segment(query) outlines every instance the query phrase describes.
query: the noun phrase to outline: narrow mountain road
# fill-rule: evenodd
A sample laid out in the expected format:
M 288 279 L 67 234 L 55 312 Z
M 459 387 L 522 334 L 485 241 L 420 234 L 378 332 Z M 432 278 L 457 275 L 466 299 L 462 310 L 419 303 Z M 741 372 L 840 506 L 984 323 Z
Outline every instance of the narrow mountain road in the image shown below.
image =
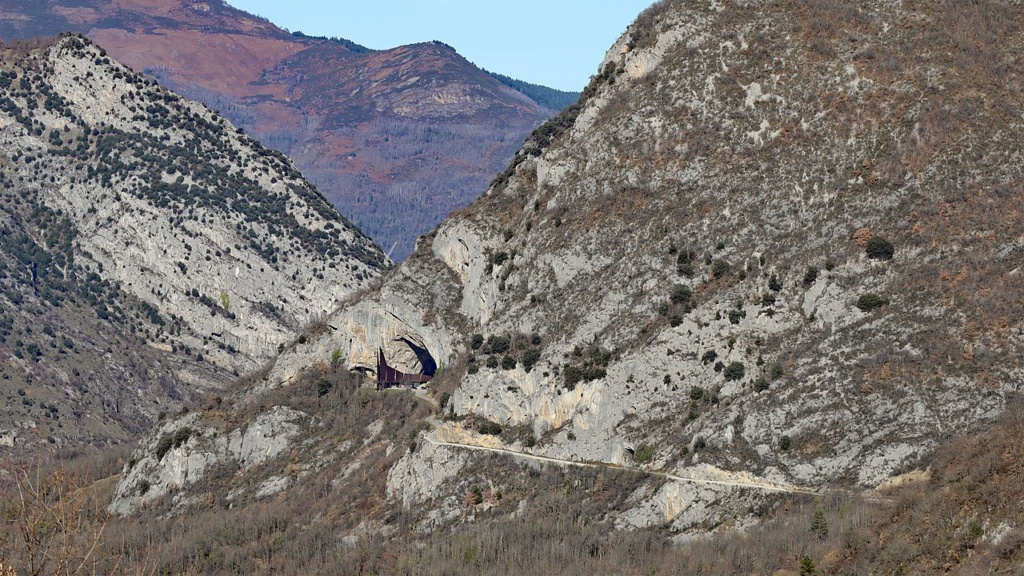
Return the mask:
M 767 482 L 749 482 L 734 480 L 720 480 L 686 477 L 665 472 L 651 471 L 626 467 L 608 463 L 575 461 L 531 454 L 502 448 L 498 448 L 444 441 L 436 437 L 441 424 L 433 417 L 427 419 L 433 429 L 426 434 L 426 442 L 436 446 L 445 446 L 470 450 L 502 454 L 517 458 L 562 466 L 571 466 L 585 468 L 601 468 L 631 471 L 679 482 L 697 484 L 744 488 L 772 492 L 813 495 L 821 495 L 821 492 L 797 486 L 783 485 Z M 437 403 L 423 391 L 415 390 L 414 394 L 436 407 Z

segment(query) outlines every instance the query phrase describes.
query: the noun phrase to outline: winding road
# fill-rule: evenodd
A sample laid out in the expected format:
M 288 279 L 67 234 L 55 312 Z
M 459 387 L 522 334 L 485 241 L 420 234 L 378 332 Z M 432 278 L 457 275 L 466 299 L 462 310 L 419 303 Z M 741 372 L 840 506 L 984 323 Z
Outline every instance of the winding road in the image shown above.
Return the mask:
M 823 493 L 808 488 L 767 482 L 750 482 L 738 480 L 721 480 L 687 477 L 665 472 L 645 470 L 600 462 L 585 462 L 548 457 L 506 449 L 438 440 L 437 433 L 441 424 L 432 416 L 426 420 L 432 426 L 432 430 L 426 434 L 425 438 L 427 442 L 435 446 L 445 446 L 469 450 L 502 454 L 517 458 L 562 466 L 569 466 L 585 468 L 601 468 L 631 471 L 679 482 L 697 484 L 744 488 L 764 491 L 818 496 Z M 421 390 L 415 390 L 415 395 L 438 408 L 437 402 Z

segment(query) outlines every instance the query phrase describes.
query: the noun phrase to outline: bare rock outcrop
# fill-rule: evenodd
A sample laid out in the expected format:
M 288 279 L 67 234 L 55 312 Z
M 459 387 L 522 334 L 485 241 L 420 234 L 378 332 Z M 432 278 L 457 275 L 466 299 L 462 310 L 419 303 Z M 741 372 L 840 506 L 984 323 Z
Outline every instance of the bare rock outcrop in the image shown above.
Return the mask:
M 200 481 L 215 467 L 235 468 L 245 470 L 264 463 L 283 453 L 309 422 L 309 415 L 284 406 L 275 406 L 243 427 L 223 433 L 211 427 L 197 427 L 199 414 L 190 414 L 163 425 L 135 450 L 118 486 L 109 509 L 112 513 L 126 515 L 146 504 Z M 261 493 L 269 494 L 268 488 L 263 488 Z M 275 487 L 284 488 L 279 482 Z
M 483 417 L 504 426 L 527 426 L 541 442 L 530 451 L 559 458 L 646 465 L 628 453 L 645 445 L 652 463 L 685 468 L 707 464 L 780 482 L 825 486 L 849 481 L 869 487 L 914 466 L 943 439 L 989 421 L 1002 410 L 1019 363 L 1019 341 L 996 336 L 1023 321 L 1007 297 L 997 305 L 981 295 L 986 285 L 1017 286 L 1016 233 L 989 232 L 984 241 L 966 224 L 977 216 L 964 205 L 959 225 L 949 220 L 953 181 L 1010 210 L 1011 196 L 985 192 L 1020 179 L 1020 170 L 998 159 L 1024 157 L 1021 147 L 933 145 L 913 154 L 903 143 L 920 142 L 923 117 L 907 100 L 926 78 L 891 79 L 876 60 L 861 58 L 855 47 L 837 46 L 823 59 L 804 43 L 788 41 L 798 25 L 765 5 L 726 7 L 711 3 L 664 3 L 650 12 L 610 50 L 570 125 L 539 153 L 534 140 L 479 202 L 439 226 L 425 255 L 434 258 L 435 278 L 454 275 L 460 294 L 455 309 L 468 321 L 461 348 L 470 367 L 450 401 L 453 414 Z M 870 31 L 857 32 L 875 53 L 900 54 L 901 23 L 915 17 L 879 4 Z M 1018 132 L 985 112 L 955 125 L 962 142 L 984 142 L 993 127 Z M 534 332 L 544 344 L 494 351 L 465 345 L 471 333 L 528 342 Z M 891 260 L 864 253 L 868 239 L 879 236 L 898 246 Z M 954 109 L 949 93 L 938 89 L 928 100 L 937 108 Z M 773 73 L 758 68 L 758 54 L 774 54 Z M 957 64 L 937 57 L 930 65 L 957 75 Z M 820 100 L 824 90 L 845 103 L 838 111 Z M 883 140 L 892 154 L 883 161 L 872 153 Z M 1001 231 L 1020 228 L 986 210 L 1001 223 Z M 963 258 L 985 265 L 968 274 Z M 978 364 L 975 348 L 997 364 Z M 972 281 L 977 293 L 953 288 Z

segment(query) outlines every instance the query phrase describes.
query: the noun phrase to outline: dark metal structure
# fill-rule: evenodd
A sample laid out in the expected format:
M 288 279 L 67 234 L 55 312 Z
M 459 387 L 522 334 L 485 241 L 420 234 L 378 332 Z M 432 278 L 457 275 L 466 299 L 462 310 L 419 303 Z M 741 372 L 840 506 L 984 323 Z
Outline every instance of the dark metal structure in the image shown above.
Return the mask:
M 432 374 L 406 374 L 388 365 L 382 348 L 379 347 L 377 359 L 377 389 L 381 390 L 393 387 L 402 386 L 412 386 L 430 381 L 434 378 Z

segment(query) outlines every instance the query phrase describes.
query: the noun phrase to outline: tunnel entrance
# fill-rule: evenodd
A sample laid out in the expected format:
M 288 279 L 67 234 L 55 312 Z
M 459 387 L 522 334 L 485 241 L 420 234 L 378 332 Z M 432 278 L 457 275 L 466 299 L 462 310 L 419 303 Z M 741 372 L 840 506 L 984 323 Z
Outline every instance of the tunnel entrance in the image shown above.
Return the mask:
M 412 343 L 406 339 L 401 340 L 415 353 L 423 371 L 419 374 L 407 374 L 396 369 L 388 364 L 383 348 L 378 348 L 377 361 L 377 389 L 381 390 L 396 387 L 411 387 L 431 381 L 434 377 L 437 367 L 436 362 L 426 349 Z
M 436 362 L 427 349 L 418 346 L 407 339 L 403 338 L 401 341 L 408 345 L 415 354 L 422 367 L 422 374 L 433 377 L 436 374 L 437 366 Z

